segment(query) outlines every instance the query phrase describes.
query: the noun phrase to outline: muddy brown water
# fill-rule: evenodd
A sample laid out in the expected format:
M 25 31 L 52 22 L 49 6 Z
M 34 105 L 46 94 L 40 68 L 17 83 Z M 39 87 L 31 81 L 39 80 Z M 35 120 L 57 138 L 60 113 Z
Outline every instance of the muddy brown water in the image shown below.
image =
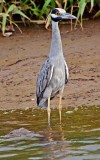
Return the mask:
M 78 107 L 77 110 L 73 108 L 69 107 L 68 109 L 63 109 L 62 114 L 62 124 L 59 123 L 59 115 L 57 109 L 52 109 L 51 118 L 51 125 L 52 126 L 48 127 L 47 120 L 47 110 L 36 110 L 38 109 L 32 110 L 33 109 L 23 110 L 1 111 L 0 114 L 0 151 L 0 160 L 37 160 L 59 160 L 88 160 L 100 160 L 100 112 L 99 107 L 91 106 L 93 107 Z
M 17 30 L 14 36 L 7 38 L 0 37 L 0 137 L 0 160 L 34 160 L 38 159 L 63 160 L 82 160 L 84 159 L 99 160 L 100 158 L 100 92 L 100 19 L 97 20 L 84 22 L 84 31 L 82 32 L 79 26 L 70 33 L 70 25 L 60 25 L 60 27 L 63 45 L 64 55 L 69 67 L 70 74 L 69 81 L 64 90 L 63 100 L 62 123 L 59 125 L 58 102 L 58 95 L 51 103 L 52 110 L 51 115 L 51 126 L 48 128 L 47 119 L 47 114 L 46 110 L 41 110 L 36 108 L 35 96 L 36 80 L 39 70 L 49 52 L 51 36 L 51 31 L 46 31 L 43 26 L 38 26 L 36 25 L 24 28 L 22 26 L 23 34 L 20 34 Z

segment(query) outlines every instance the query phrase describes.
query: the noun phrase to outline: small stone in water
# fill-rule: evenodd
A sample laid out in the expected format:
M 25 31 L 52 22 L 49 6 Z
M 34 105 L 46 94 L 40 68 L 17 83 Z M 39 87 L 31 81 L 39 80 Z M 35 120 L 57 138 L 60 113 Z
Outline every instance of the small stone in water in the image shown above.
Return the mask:
M 69 114 L 73 113 L 73 111 L 68 111 L 65 113 Z

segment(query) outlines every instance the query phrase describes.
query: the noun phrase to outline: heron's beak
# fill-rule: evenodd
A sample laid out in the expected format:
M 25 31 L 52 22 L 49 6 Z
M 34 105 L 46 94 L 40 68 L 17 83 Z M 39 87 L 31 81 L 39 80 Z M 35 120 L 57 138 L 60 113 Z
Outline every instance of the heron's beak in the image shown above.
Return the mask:
M 75 16 L 68 13 L 65 13 L 61 14 L 62 19 L 77 19 L 77 17 L 75 17 Z

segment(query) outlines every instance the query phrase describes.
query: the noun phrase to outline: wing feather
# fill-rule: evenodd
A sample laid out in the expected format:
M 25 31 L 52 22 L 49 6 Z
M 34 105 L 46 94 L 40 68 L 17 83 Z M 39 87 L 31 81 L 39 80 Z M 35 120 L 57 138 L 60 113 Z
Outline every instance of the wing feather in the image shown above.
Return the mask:
M 68 67 L 66 61 L 64 61 L 65 65 L 65 84 L 67 84 L 69 76 L 69 72 Z
M 50 60 L 47 60 L 42 67 L 38 76 L 37 80 L 36 89 L 37 102 L 38 106 L 40 101 L 43 97 L 43 94 L 46 88 L 49 84 L 52 77 L 53 71 L 54 66 L 48 61 Z

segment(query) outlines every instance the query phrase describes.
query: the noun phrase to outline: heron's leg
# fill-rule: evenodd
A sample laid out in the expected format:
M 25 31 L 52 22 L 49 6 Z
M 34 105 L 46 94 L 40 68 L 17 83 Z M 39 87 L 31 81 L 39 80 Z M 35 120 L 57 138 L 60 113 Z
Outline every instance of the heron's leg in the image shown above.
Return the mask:
M 48 106 L 47 110 L 48 114 L 48 123 L 50 127 L 50 111 L 51 113 L 50 106 L 50 96 L 48 99 Z
M 62 101 L 63 91 L 60 91 L 60 95 L 59 102 L 59 111 L 60 121 L 60 125 L 61 123 L 61 117 L 62 105 Z

